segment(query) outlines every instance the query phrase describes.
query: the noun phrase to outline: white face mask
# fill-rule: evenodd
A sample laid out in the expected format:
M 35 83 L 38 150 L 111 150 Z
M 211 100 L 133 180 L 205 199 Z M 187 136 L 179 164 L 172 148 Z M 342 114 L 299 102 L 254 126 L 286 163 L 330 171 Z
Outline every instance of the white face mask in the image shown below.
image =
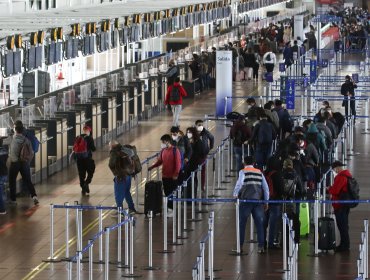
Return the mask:
M 178 135 L 172 135 L 172 139 L 175 141 L 177 141 L 179 137 Z
M 168 146 L 164 143 L 161 143 L 161 149 L 163 149 L 167 147 Z
M 201 126 L 197 126 L 197 130 L 200 132 L 204 130 L 202 129 L 205 127 Z
M 191 139 L 193 135 L 191 134 L 193 133 L 187 133 L 187 137 L 190 139 Z

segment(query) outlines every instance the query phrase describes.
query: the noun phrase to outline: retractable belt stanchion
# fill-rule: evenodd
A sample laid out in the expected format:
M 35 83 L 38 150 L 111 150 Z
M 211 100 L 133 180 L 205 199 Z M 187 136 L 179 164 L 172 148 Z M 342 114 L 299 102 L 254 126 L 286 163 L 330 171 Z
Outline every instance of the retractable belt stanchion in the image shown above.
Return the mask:
M 202 220 L 200 219 L 196 219 L 195 199 L 194 201 L 195 197 L 196 199 L 195 186 L 195 171 L 191 172 L 191 200 L 191 217 L 190 221 L 194 222 L 198 222 Z M 201 182 L 198 181 L 198 185 L 201 185 Z M 198 165 L 198 169 L 199 171 L 199 167 Z
M 50 204 L 50 253 L 49 257 L 45 260 L 43 261 L 46 262 L 61 262 L 55 257 L 54 256 L 54 205 L 52 204 Z
M 138 278 L 142 276 L 140 275 L 134 274 L 134 219 L 135 218 L 131 217 L 129 219 L 130 232 L 129 236 L 130 242 L 130 255 L 129 260 L 130 264 L 129 269 L 129 273 L 127 274 L 122 275 L 122 277 L 129 278 Z
M 168 210 L 168 197 L 164 196 L 163 199 L 163 251 L 158 252 L 160 253 L 164 253 L 165 254 L 170 253 L 174 253 L 174 251 L 172 250 L 168 250 Z
M 65 222 L 65 229 L 66 227 L 65 238 L 66 246 L 65 259 L 63 260 L 68 260 L 69 258 L 69 210 L 68 205 L 69 207 L 69 202 L 67 202 L 63 204 L 66 206 L 65 213 L 66 217 Z
M 88 243 L 89 245 L 89 254 L 88 252 L 89 256 L 89 280 L 92 280 L 93 278 L 93 250 L 94 244 L 92 239 L 89 239 Z
M 110 228 L 108 227 L 104 229 L 105 239 L 105 257 L 104 274 L 104 280 L 109 280 L 109 255 L 110 251 L 109 250 L 110 232 Z M 120 213 L 119 214 L 120 216 Z
M 221 177 L 222 183 L 230 183 L 230 181 L 226 180 L 225 167 L 224 161 L 225 159 L 224 155 L 224 151 L 226 148 L 226 141 L 228 140 L 222 140 L 221 147 Z M 226 166 L 228 165 L 227 163 Z
M 216 157 L 215 159 L 216 154 L 214 154 L 212 158 L 212 172 L 213 176 L 212 189 L 212 195 L 208 196 L 210 197 L 214 197 L 212 198 L 219 197 L 219 195 L 216 195 L 215 192 L 216 178 Z
M 217 161 L 217 186 L 216 190 L 226 190 L 226 188 L 222 188 L 221 186 L 222 180 L 222 173 L 221 166 L 223 166 L 222 153 L 222 146 L 219 146 L 217 150 L 217 156 L 218 154 Z
M 117 229 L 117 261 L 113 262 L 114 261 L 109 262 L 112 264 L 123 265 L 122 260 L 122 228 L 120 225 Z M 122 212 L 122 208 L 120 207 L 119 206 L 117 212 L 118 210 L 117 223 L 120 224 L 121 224 L 122 220 L 122 215 L 121 217 Z
M 124 224 L 125 228 L 124 227 L 125 243 L 125 255 L 124 264 L 118 264 L 117 267 L 120 268 L 129 268 L 129 219 L 130 219 L 129 215 L 125 215 L 125 219 L 126 223 Z
M 80 280 L 81 278 L 81 262 L 82 256 L 81 251 L 77 251 L 76 267 L 77 272 L 76 270 L 76 272 L 77 280 Z
M 183 227 L 182 220 L 182 203 L 181 201 L 182 197 L 182 193 L 183 189 L 180 185 L 177 191 L 179 200 L 177 204 L 178 208 L 177 215 L 178 213 L 177 222 L 177 239 L 187 239 L 189 238 L 183 235 L 183 230 L 182 225 Z M 185 219 L 187 218 L 185 214 L 186 208 L 185 206 L 183 210 L 184 212 L 184 219 Z M 186 226 L 186 220 L 185 221 L 184 226 Z M 184 194 L 184 199 L 186 196 L 184 192 Z
M 148 267 L 144 268 L 146 270 L 157 270 L 161 269 L 158 267 L 154 267 L 153 264 L 153 235 L 152 231 L 153 223 L 153 211 L 149 211 L 149 216 L 148 214 L 149 222 L 149 235 L 148 239 L 149 243 L 149 247 L 148 254 L 149 254 L 148 259 Z
M 236 215 L 236 250 L 232 250 L 231 256 L 232 255 L 240 256 L 245 254 L 241 252 L 240 239 L 240 207 L 239 209 L 240 204 L 240 200 L 238 198 L 236 201 L 235 207 Z
M 198 165 L 198 174 L 197 172 L 198 178 L 198 188 L 200 188 L 199 194 L 198 207 L 198 211 L 195 211 L 200 214 L 204 213 L 208 213 L 208 211 L 202 209 L 202 201 L 203 195 L 202 197 L 203 192 L 202 187 L 202 175 L 201 177 L 202 168 L 204 168 L 204 165 Z
M 100 264 L 104 264 L 103 255 L 103 237 L 104 236 L 100 235 L 99 240 L 99 260 L 96 262 L 94 263 Z M 98 216 L 99 223 L 98 228 L 99 226 L 99 232 L 102 232 L 103 230 L 103 209 L 101 208 L 99 208 L 98 212 L 99 214 L 99 218 Z M 99 205 L 97 206 L 101 207 L 101 205 Z

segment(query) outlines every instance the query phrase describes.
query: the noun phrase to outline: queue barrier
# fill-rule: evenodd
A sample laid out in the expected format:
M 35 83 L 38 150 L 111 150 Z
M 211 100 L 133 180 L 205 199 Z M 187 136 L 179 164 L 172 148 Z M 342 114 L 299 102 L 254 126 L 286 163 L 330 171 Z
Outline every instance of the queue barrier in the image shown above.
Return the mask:
M 369 262 L 369 253 L 368 248 L 369 242 L 368 237 L 369 239 L 369 223 L 368 219 L 364 219 L 364 229 L 361 234 L 361 240 L 359 246 L 359 256 L 357 260 L 357 271 L 358 269 L 357 277 L 356 279 L 360 280 L 364 280 L 368 279 L 369 275 L 368 260 Z

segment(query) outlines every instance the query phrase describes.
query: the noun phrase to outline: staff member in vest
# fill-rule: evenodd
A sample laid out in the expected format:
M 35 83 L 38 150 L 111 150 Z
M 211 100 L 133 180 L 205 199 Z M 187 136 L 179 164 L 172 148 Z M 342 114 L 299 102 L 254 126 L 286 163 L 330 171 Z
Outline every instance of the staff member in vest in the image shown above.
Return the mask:
M 337 226 L 340 233 L 341 241 L 340 245 L 336 247 L 336 252 L 345 252 L 350 250 L 349 228 L 348 215 L 349 217 L 350 208 L 344 204 L 333 203 L 333 206 L 336 219 Z M 342 167 L 346 166 L 340 161 L 335 161 L 332 165 L 332 169 L 336 175 L 334 179 L 334 183 L 328 190 L 332 197 L 330 198 L 333 200 L 340 200 L 342 194 L 348 192 L 348 178 L 352 178 L 352 174 L 347 170 Z
M 342 106 L 345 107 L 345 114 L 348 121 L 348 115 L 354 116 L 355 119 L 356 113 L 355 98 L 355 94 L 354 89 L 358 86 L 354 83 L 349 75 L 348 74 L 345 78 L 345 83 L 342 84 L 341 89 L 341 95 L 345 96 L 343 101 Z M 348 109 L 348 105 L 350 105 L 350 115 L 348 111 Z
M 262 199 L 269 200 L 269 192 L 268 185 L 262 172 L 258 169 L 254 168 L 254 161 L 252 156 L 247 156 L 244 160 L 245 167 L 239 173 L 239 177 L 234 189 L 233 196 L 242 200 L 255 200 L 256 203 L 241 202 L 239 208 L 240 214 L 239 218 L 240 238 L 240 245 L 242 250 L 245 237 L 245 229 L 249 215 L 252 214 L 257 229 L 258 249 L 258 253 L 264 253 L 265 237 L 264 228 L 265 212 L 268 208 L 268 204 L 258 203 Z

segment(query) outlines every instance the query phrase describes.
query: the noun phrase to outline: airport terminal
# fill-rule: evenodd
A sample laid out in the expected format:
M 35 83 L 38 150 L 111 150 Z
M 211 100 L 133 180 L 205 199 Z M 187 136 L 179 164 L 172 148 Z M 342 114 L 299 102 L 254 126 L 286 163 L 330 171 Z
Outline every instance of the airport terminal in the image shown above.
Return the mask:
M 0 2 L 0 66 L 0 280 L 123 279 L 208 279 L 369 280 L 369 237 L 370 191 L 367 174 L 370 163 L 369 135 L 370 69 L 370 26 L 369 1 L 363 0 L 182 0 L 178 1 L 162 0 L 11 0 Z

